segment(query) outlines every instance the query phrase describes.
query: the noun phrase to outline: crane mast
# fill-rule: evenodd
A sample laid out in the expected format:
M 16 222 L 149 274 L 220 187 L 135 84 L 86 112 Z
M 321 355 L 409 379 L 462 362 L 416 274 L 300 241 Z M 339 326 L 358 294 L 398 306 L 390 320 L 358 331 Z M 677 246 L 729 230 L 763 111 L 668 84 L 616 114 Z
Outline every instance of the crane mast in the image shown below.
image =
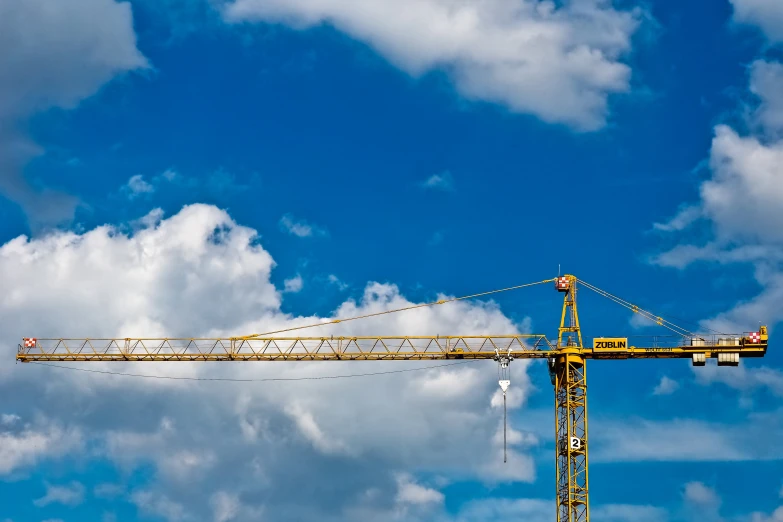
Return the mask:
M 585 522 L 589 520 L 588 487 L 587 410 L 585 360 L 576 300 L 577 289 L 575 277 L 568 275 L 557 278 L 556 288 L 565 294 L 558 336 L 557 355 L 549 360 L 555 390 L 556 470 L 557 522 Z
M 220 338 L 23 338 L 15 358 L 21 362 L 64 361 L 78 362 L 111 361 L 313 361 L 492 359 L 499 363 L 499 383 L 504 395 L 510 383 L 508 364 L 515 359 L 546 359 L 555 394 L 556 500 L 557 522 L 589 522 L 587 389 L 585 368 L 586 360 L 667 359 L 691 359 L 694 366 L 704 366 L 708 358 L 717 359 L 718 366 L 738 366 L 740 358 L 764 357 L 768 344 L 767 326 L 741 334 L 702 335 L 693 333 L 571 275 L 564 275 L 538 282 L 494 291 L 345 319 L 334 319 L 331 324 L 426 306 L 442 305 L 448 302 L 535 285 L 554 282 L 556 290 L 564 294 L 558 337 L 554 344 L 541 334 L 489 335 L 276 337 L 265 334 Z M 626 338 L 594 338 L 592 348 L 583 344 L 577 308 L 577 283 L 675 332 L 674 339 L 654 339 L 650 346 L 640 347 L 631 345 Z M 330 323 L 320 323 L 316 325 L 299 326 L 271 333 L 286 332 Z

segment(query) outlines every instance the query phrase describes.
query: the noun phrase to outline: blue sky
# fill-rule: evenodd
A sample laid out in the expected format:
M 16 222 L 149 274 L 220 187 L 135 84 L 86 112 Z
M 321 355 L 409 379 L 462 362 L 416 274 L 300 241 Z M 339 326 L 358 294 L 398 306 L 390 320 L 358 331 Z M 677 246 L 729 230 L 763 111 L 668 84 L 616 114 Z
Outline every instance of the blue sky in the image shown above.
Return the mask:
M 684 325 L 747 331 L 768 323 L 774 340 L 767 358 L 733 369 L 702 368 L 676 361 L 596 362 L 590 366 L 591 499 L 594 517 L 606 520 L 776 520 L 783 516 L 778 439 L 783 433 L 783 359 L 773 347 L 783 293 L 780 178 L 783 174 L 783 9 L 772 0 L 703 2 L 560 2 L 548 13 L 543 3 L 496 0 L 448 10 L 446 1 L 376 2 L 245 0 L 214 2 L 80 0 L 65 8 L 37 0 L 0 9 L 0 48 L 7 48 L 0 85 L 0 261 L 3 265 L 2 327 L 8 348 L 0 369 L 0 436 L 10 451 L 0 450 L 0 520 L 246 520 L 265 519 L 490 520 L 499 517 L 553 518 L 552 390 L 543 364 L 516 362 L 510 423 L 516 436 L 510 465 L 498 465 L 495 367 L 490 364 L 329 385 L 261 386 L 163 385 L 10 363 L 19 337 L 236 334 L 321 317 L 477 292 L 554 277 L 559 268 Z M 476 303 L 344 329 L 385 334 L 475 333 L 513 327 L 556 336 L 560 296 L 548 286 L 498 295 L 495 307 Z M 626 311 L 584 290 L 579 304 L 585 337 L 662 333 L 632 320 Z M 132 369 L 155 375 L 256 375 L 351 372 L 355 367 L 148 366 Z M 230 232 L 227 244 L 210 244 L 203 232 L 223 223 Z

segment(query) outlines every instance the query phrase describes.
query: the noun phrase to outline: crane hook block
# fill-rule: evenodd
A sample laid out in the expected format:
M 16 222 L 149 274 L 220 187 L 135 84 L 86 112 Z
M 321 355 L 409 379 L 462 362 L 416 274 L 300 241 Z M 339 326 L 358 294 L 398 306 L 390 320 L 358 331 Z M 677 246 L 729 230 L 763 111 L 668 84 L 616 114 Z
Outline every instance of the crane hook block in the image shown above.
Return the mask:
M 499 380 L 499 385 L 504 394 L 504 396 L 507 390 L 510 385 L 510 380 Z

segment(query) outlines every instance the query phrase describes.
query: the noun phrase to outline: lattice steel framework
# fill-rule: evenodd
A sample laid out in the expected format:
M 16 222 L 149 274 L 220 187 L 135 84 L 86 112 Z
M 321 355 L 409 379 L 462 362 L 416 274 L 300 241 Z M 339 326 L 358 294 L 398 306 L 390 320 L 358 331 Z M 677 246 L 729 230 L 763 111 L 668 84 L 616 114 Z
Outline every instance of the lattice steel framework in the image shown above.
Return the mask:
M 559 290 L 565 292 L 558 338 L 558 354 L 550 364 L 554 374 L 556 421 L 556 430 L 557 522 L 585 522 L 589 521 L 587 446 L 587 413 L 584 346 L 583 346 L 576 301 L 577 288 L 575 276 L 564 276 L 560 281 Z
M 557 458 L 557 522 L 587 522 L 589 518 L 588 491 L 587 404 L 584 358 L 575 353 L 567 353 L 558 358 L 555 387 Z
M 581 285 L 673 331 L 675 335 L 666 337 L 656 336 L 644 347 L 633 346 L 626 338 L 595 338 L 590 348 L 583 345 L 577 309 L 577 278 L 571 274 L 557 278 L 490 292 L 331 321 L 337 323 L 450 302 L 553 281 L 557 290 L 565 294 L 556 346 L 540 334 L 515 335 L 271 337 L 274 334 L 324 324 L 300 326 L 265 334 L 220 338 L 23 338 L 15 358 L 22 362 L 57 361 L 87 362 L 102 361 L 321 361 L 487 359 L 510 361 L 514 359 L 547 359 L 555 396 L 556 417 L 557 522 L 589 522 L 588 481 L 588 430 L 585 363 L 587 359 L 609 360 L 642 359 L 691 359 L 694 366 L 703 366 L 708 358 L 717 359 L 718 365 L 738 366 L 740 358 L 763 357 L 767 352 L 768 334 L 766 326 L 741 334 L 697 335 L 616 296 L 579 279 Z

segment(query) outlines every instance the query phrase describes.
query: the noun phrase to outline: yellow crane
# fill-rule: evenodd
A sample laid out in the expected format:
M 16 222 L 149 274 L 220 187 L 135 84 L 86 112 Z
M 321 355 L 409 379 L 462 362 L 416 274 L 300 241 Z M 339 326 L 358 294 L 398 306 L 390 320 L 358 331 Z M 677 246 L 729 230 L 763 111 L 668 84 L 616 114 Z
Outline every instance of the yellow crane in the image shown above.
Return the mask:
M 735 335 L 723 334 L 697 335 L 571 275 L 565 276 L 494 291 L 312 325 L 300 326 L 263 334 L 224 338 L 123 338 L 109 339 L 23 338 L 16 357 L 20 362 L 61 361 L 321 361 L 491 359 L 497 361 L 500 369 L 499 383 L 504 395 L 509 385 L 508 366 L 515 359 L 546 359 L 555 393 L 556 425 L 556 496 L 557 522 L 589 522 L 588 481 L 588 430 L 585 364 L 587 359 L 691 359 L 693 366 L 704 366 L 707 358 L 716 358 L 718 366 L 738 366 L 740 358 L 765 356 L 769 337 L 765 325 L 758 330 Z M 270 335 L 444 303 L 551 282 L 564 297 L 557 340 L 554 345 L 542 334 L 503 335 L 274 337 Z M 577 307 L 577 283 L 675 332 L 668 340 L 655 339 L 651 346 L 639 347 L 630 345 L 627 338 L 594 338 L 591 347 L 583 345 Z

